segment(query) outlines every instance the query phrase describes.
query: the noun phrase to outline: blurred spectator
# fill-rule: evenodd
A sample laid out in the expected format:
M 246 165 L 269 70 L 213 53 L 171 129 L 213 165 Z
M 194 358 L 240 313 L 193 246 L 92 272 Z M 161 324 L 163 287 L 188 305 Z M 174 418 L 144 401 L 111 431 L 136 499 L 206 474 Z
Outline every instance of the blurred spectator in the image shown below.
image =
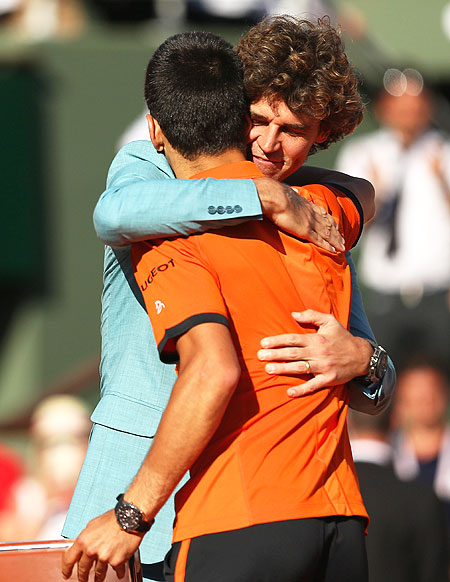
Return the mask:
M 18 481 L 22 478 L 24 470 L 22 461 L 19 456 L 11 449 L 5 445 L 0 443 L 0 514 L 11 507 L 11 499 L 14 488 Z
M 0 0 L 0 14 L 8 9 L 7 17 L 3 18 L 5 26 L 14 35 L 27 41 L 37 41 L 57 37 L 70 37 L 77 36 L 83 29 L 85 21 L 85 16 L 81 0 Z
M 253 25 L 266 15 L 265 1 L 256 0 L 227 0 L 226 2 L 222 0 L 186 0 L 186 17 L 188 21 L 199 23 L 208 23 Z
M 395 430 L 394 447 L 394 464 L 397 474 L 403 479 L 408 480 L 416 478 L 433 487 L 437 495 L 445 504 L 447 518 L 450 529 L 450 427 L 447 423 L 449 396 L 449 383 L 447 375 L 439 366 L 427 361 L 418 361 L 403 370 L 398 377 L 393 409 L 393 422 Z
M 84 457 L 87 447 L 90 428 L 89 412 L 79 399 L 71 396 L 52 396 L 42 401 L 33 413 L 30 434 L 32 442 L 33 466 L 29 474 L 16 483 L 14 491 L 14 517 L 1 534 L 3 541 L 60 538 L 62 527 Z
M 449 2 L 447 3 L 446 3 L 442 10 L 441 17 L 441 21 L 442 29 L 448 40 L 450 40 L 450 2 Z
M 374 112 L 381 125 L 379 130 L 346 143 L 340 150 L 336 166 L 342 171 L 368 179 L 375 185 L 377 212 L 362 238 L 359 266 L 360 279 L 367 291 L 364 297 L 368 316 L 376 337 L 389 352 L 397 365 L 414 352 L 425 352 L 438 356 L 447 362 L 450 343 L 450 311 L 449 298 L 450 276 L 450 140 L 431 126 L 433 107 L 432 98 L 419 73 L 409 68 L 402 72 L 391 69 L 385 75 L 385 87 L 374 103 Z
M 155 6 L 153 0 L 86 0 L 87 5 L 92 6 L 99 17 L 110 23 L 117 24 L 132 24 L 144 22 L 155 17 Z
M 20 7 L 22 0 L 0 0 L 0 23 L 6 22 Z
M 384 412 L 375 416 L 350 411 L 349 424 L 352 450 L 363 499 L 371 521 L 368 528 L 367 545 L 370 582 L 448 582 L 448 543 L 446 525 L 441 504 L 430 486 L 414 481 L 406 484 L 397 477 L 392 466 L 392 452 L 387 440 L 389 421 L 388 413 Z
M 24 471 L 23 463 L 18 454 L 4 444 L 0 444 L 0 540 L 6 540 L 9 534 L 11 524 L 15 518 L 16 505 L 15 494 L 16 488 L 23 477 Z
M 265 16 L 287 14 L 315 22 L 318 18 L 328 17 L 354 39 L 359 39 L 365 36 L 367 32 L 367 25 L 363 14 L 355 5 L 347 5 L 339 6 L 329 0 L 192 0 L 185 0 L 186 14 L 187 21 L 202 23 L 233 24 L 247 26 L 254 24 Z
M 189 21 L 225 24 L 229 23 L 247 25 L 253 25 L 267 15 L 289 14 L 301 18 L 309 19 L 314 21 L 326 15 L 332 16 L 335 11 L 328 0 L 229 0 L 225 1 L 221 0 L 186 0 L 186 16 Z

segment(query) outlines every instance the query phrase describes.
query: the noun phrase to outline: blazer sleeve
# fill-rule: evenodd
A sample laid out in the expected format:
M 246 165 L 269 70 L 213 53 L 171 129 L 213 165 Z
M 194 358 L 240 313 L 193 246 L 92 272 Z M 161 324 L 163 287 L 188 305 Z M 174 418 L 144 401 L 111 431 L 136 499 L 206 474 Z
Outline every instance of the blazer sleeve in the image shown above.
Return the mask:
M 211 179 L 193 180 L 175 180 L 173 172 L 163 154 L 156 152 L 150 141 L 138 141 L 129 143 L 120 150 L 113 161 L 108 174 L 107 187 L 99 199 L 94 212 L 94 225 L 98 236 L 106 244 L 113 246 L 122 246 L 138 241 L 192 234 L 239 223 L 251 219 L 262 219 L 261 207 L 256 188 L 252 180 L 218 180 Z

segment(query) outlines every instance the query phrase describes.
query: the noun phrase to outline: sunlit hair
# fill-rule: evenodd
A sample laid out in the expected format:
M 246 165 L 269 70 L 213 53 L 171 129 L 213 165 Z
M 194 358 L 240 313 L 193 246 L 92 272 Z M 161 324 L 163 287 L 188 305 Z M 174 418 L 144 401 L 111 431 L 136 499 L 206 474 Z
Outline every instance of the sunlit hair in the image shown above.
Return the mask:
M 313 117 L 321 121 L 320 129 L 330 132 L 328 138 L 322 143 L 315 143 L 311 149 L 311 153 L 320 149 L 326 149 L 331 144 L 351 133 L 362 121 L 364 108 L 358 89 L 358 81 L 345 53 L 344 46 L 339 33 L 330 23 L 328 16 L 321 19 L 315 24 L 307 20 L 300 20 L 289 16 L 267 17 L 253 28 L 242 38 L 236 49 L 244 67 L 244 82 L 247 98 L 252 103 L 264 98 L 272 102 L 282 98 L 292 112 L 299 116 Z

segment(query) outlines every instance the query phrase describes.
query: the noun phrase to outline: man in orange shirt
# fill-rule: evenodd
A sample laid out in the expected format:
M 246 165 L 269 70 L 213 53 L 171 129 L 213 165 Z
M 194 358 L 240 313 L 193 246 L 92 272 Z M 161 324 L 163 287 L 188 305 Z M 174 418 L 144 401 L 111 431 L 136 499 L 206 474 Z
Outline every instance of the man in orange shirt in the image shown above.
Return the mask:
M 367 517 L 358 488 L 346 431 L 347 388 L 333 385 L 301 399 L 290 399 L 286 392 L 300 380 L 268 375 L 256 355 L 261 336 L 279 331 L 309 333 L 309 328 L 297 326 L 290 315 L 299 305 L 333 314 L 343 326 L 348 326 L 351 292 L 349 267 L 343 253 L 332 253 L 285 234 L 265 221 L 190 237 L 135 245 L 132 250 L 138 281 L 147 306 L 163 362 L 179 361 L 179 375 L 151 448 L 138 476 L 115 508 L 119 524 L 134 535 L 118 530 L 109 543 L 113 553 L 97 552 L 98 560 L 116 566 L 133 553 L 157 512 L 188 468 L 192 477 L 176 496 L 175 542 L 166 562 L 166 580 L 191 582 L 249 580 L 310 580 L 332 582 L 345 579 L 366 580 L 364 533 Z M 245 160 L 246 103 L 243 95 L 240 63 L 230 44 L 208 33 L 187 33 L 170 38 L 158 49 L 149 64 L 146 86 L 151 140 L 157 149 L 164 151 L 178 178 L 250 178 L 262 175 L 255 165 Z M 300 193 L 326 209 L 336 221 L 349 249 L 358 239 L 362 223 L 359 206 L 333 188 L 313 185 Z M 265 100 L 257 115 L 286 120 L 285 129 L 303 137 L 305 158 L 312 144 L 326 140 L 329 132 L 321 129 L 318 120 L 294 116 L 283 101 Z M 82 553 L 79 544 L 67 552 L 65 574 Z M 104 537 L 112 532 L 101 531 L 99 545 Z

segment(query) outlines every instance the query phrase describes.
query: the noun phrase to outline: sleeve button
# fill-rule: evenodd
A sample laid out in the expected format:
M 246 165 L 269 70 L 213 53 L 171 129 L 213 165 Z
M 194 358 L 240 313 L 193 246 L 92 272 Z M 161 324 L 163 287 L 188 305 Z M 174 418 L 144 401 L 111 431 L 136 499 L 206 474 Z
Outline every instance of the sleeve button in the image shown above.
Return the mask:
M 237 214 L 238 213 L 242 212 L 242 207 L 240 205 L 236 205 L 234 206 L 234 210 Z
M 216 213 L 217 211 L 216 207 L 214 206 L 209 206 L 208 209 L 208 213 L 212 215 Z

